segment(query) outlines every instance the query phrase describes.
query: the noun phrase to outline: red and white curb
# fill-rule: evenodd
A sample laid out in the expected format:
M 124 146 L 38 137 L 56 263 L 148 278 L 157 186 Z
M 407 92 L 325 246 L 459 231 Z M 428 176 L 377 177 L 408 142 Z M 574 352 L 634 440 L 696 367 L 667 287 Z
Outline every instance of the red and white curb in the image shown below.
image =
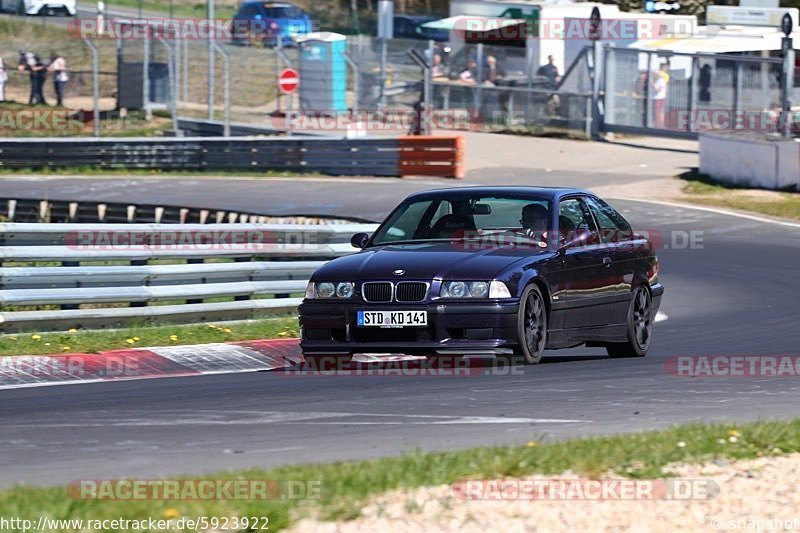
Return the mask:
M 304 362 L 299 346 L 299 339 L 270 339 L 238 342 L 125 349 L 102 352 L 98 354 L 65 354 L 42 356 L 14 356 L 0 357 L 0 390 L 41 386 L 141 379 L 266 371 L 292 367 Z M 367 354 L 353 356 L 353 361 L 357 363 L 369 363 L 419 360 L 426 358 L 411 356 L 379 356 Z M 667 316 L 659 311 L 655 322 L 667 320 Z
M 305 361 L 300 351 L 298 338 L 248 341 L 227 344 L 223 343 L 125 349 L 102 352 L 98 354 L 65 354 L 42 356 L 16 356 L 0 357 L 0 390 L 41 386 L 141 379 L 266 371 L 289 367 Z M 414 360 L 420 357 L 356 355 L 354 361 L 364 363 L 392 360 Z

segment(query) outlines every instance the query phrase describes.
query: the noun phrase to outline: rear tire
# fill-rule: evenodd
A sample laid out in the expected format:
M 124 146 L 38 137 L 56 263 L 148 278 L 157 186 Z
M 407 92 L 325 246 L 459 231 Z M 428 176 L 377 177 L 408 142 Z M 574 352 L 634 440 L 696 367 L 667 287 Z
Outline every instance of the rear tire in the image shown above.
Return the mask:
M 514 356 L 515 361 L 521 359 L 524 364 L 538 364 L 542 357 L 547 341 L 547 312 L 544 299 L 538 287 L 534 284 L 530 284 L 525 289 L 520 299 L 520 307 L 518 313 L 518 344 Z
M 610 344 L 605 347 L 610 358 L 620 358 L 643 357 L 647 353 L 652 336 L 653 323 L 652 310 L 652 301 L 651 296 L 645 285 L 639 285 L 635 290 L 629 306 L 627 321 L 627 342 Z

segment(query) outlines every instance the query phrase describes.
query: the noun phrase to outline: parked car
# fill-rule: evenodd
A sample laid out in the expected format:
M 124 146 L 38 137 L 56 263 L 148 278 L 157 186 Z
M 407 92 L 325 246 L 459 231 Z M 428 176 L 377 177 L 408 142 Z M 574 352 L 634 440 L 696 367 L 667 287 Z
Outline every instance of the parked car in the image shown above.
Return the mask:
M 249 44 L 260 43 L 266 46 L 276 46 L 279 42 L 283 46 L 290 46 L 294 45 L 296 37 L 313 32 L 313 24 L 309 15 L 299 7 L 288 3 L 277 3 L 258 1 L 246 1 L 240 5 L 239 9 L 232 19 L 232 31 L 233 39 L 236 44 Z
M 651 241 L 632 232 L 630 224 L 612 207 L 589 191 L 565 188 L 502 187 L 474 187 L 425 191 L 406 198 L 371 235 L 355 234 L 350 244 L 363 251 L 328 262 L 313 274 L 298 312 L 302 331 L 300 346 L 307 361 L 321 364 L 324 358 L 348 358 L 355 353 L 397 353 L 433 356 L 480 354 L 515 357 L 529 364 L 539 363 L 545 349 L 567 348 L 582 345 L 603 347 L 611 357 L 644 357 L 652 339 L 653 327 L 664 289 L 659 280 L 659 265 Z
M 0 0 L 0 11 L 6 12 L 10 12 L 22 15 L 29 15 L 54 16 L 58 15 L 65 16 L 76 16 L 76 0 Z
M 424 28 L 420 25 L 440 18 L 433 16 L 411 15 L 397 15 L 393 17 L 393 38 L 398 39 L 433 40 L 437 42 L 447 42 L 450 38 L 449 32 L 444 30 Z

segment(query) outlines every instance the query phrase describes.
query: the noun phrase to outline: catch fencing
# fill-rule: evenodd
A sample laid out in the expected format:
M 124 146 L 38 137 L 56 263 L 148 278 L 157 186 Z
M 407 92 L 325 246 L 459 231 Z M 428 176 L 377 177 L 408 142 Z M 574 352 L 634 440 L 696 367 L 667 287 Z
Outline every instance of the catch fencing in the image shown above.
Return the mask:
M 627 48 L 603 47 L 605 70 L 603 92 L 605 107 L 603 130 L 613 132 L 680 136 L 696 138 L 698 132 L 713 130 L 747 130 L 767 132 L 779 132 L 782 100 L 782 81 L 783 59 L 729 54 L 667 53 L 653 50 L 645 51 Z M 800 88 L 793 85 L 789 88 L 790 99 L 795 102 L 800 95 Z M 661 86 L 657 85 L 658 77 L 664 77 Z
M 303 225 L 248 224 L 171 225 L 167 224 L 41 224 L 7 223 L 0 225 L 0 324 L 3 332 L 65 330 L 71 328 L 116 327 L 156 320 L 160 322 L 195 322 L 252 318 L 254 315 L 293 312 L 300 301 L 311 273 L 328 260 L 355 252 L 349 241 L 354 232 L 374 232 L 375 224 Z

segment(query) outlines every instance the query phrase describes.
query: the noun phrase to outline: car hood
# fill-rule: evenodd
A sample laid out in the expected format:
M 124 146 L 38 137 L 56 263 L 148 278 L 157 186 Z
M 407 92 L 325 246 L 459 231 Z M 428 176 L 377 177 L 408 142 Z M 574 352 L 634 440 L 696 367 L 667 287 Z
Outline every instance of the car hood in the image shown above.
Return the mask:
M 399 279 L 394 270 L 404 270 L 401 279 L 414 279 L 427 280 L 435 278 L 476 280 L 483 279 L 488 280 L 513 263 L 526 258 L 536 259 L 549 257 L 552 253 L 527 246 L 517 246 L 509 245 L 477 249 L 468 249 L 470 243 L 419 243 L 415 244 L 392 245 L 370 248 L 355 254 L 336 259 L 325 264 L 315 272 L 313 279 L 317 281 L 326 281 Z

